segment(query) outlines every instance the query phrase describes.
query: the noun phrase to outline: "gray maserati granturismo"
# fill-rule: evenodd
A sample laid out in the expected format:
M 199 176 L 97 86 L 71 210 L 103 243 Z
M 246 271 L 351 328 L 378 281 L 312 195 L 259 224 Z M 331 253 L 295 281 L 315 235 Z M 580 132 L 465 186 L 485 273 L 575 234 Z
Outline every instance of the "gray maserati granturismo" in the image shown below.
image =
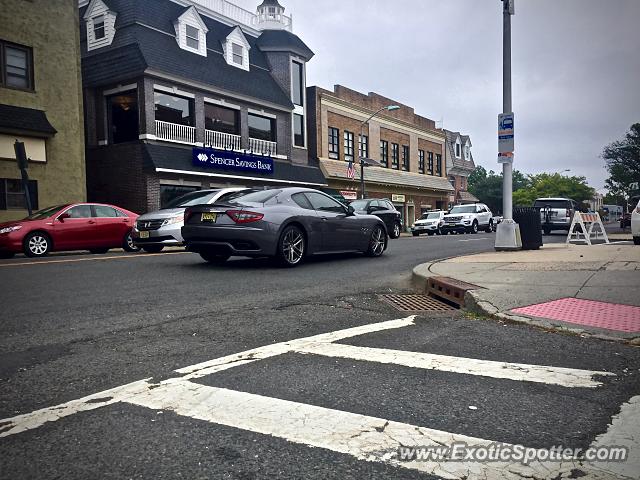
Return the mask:
M 321 191 L 304 188 L 274 188 L 262 190 L 244 190 L 213 204 L 191 206 L 185 212 L 182 234 L 187 250 L 199 253 L 204 260 L 211 263 L 222 263 L 232 256 L 261 257 L 275 257 L 282 265 L 292 267 L 301 263 L 306 256 L 332 253 L 361 252 L 371 257 L 380 257 L 387 248 L 388 235 L 384 222 L 376 216 L 357 214 L 353 208 L 346 206 Z

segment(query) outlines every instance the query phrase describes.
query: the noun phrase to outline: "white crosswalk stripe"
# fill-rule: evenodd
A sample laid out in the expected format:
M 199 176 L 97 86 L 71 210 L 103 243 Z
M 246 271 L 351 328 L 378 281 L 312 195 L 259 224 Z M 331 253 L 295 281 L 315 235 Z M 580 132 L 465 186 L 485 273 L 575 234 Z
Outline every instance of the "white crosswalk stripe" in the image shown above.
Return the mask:
M 451 479 L 565 478 L 576 467 L 587 473 L 586 479 L 622 478 L 626 471 L 618 469 L 619 477 L 604 474 L 597 467 L 571 462 L 534 462 L 527 465 L 517 462 L 422 460 L 405 461 L 399 458 L 399 447 L 404 446 L 436 447 L 461 442 L 471 445 L 490 445 L 494 441 L 342 411 L 243 392 L 197 384 L 190 381 L 218 372 L 287 353 L 302 353 L 419 368 L 517 381 L 543 383 L 572 388 L 592 388 L 603 384 L 596 378 L 614 375 L 606 372 L 492 361 L 423 353 L 352 346 L 333 342 L 370 333 L 407 327 L 414 323 L 415 316 L 357 327 L 270 345 L 194 365 L 176 371 L 182 376 L 155 383 L 146 379 L 52 407 L 0 421 L 0 437 L 10 436 L 74 414 L 121 402 L 158 410 L 167 410 L 191 418 L 285 439 L 289 441 L 351 455 L 361 460 L 382 462 Z M 634 416 L 640 409 L 639 401 L 632 404 Z M 632 437 L 631 445 L 635 451 L 639 450 Z M 608 439 L 616 438 L 615 432 L 609 432 Z

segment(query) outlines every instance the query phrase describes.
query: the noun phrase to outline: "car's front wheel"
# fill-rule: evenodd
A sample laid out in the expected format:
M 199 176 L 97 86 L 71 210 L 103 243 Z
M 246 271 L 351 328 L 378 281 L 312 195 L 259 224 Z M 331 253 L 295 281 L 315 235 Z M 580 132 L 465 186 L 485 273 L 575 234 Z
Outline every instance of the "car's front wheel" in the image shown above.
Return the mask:
M 474 234 L 477 234 L 478 232 L 478 222 L 475 220 L 474 220 L 471 227 L 470 232 Z
M 378 257 L 382 255 L 386 247 L 387 238 L 386 234 L 384 230 L 381 226 L 375 226 L 370 237 L 368 249 L 366 253 L 369 257 Z
M 132 233 L 130 230 L 125 236 L 123 242 L 123 244 L 122 248 L 127 252 L 136 252 L 140 251 L 140 247 L 136 246 L 133 240 Z
M 40 232 L 33 232 L 25 237 L 23 247 L 25 255 L 29 257 L 45 257 L 51 250 L 52 245 L 50 237 L 44 233 Z
M 396 222 L 393 227 L 391 231 L 390 237 L 393 239 L 396 239 L 400 237 L 401 233 L 401 227 L 400 223 Z
M 225 263 L 231 256 L 227 254 L 216 254 L 209 252 L 199 252 L 202 259 L 211 264 L 217 265 L 221 265 Z
M 287 226 L 281 234 L 278 244 L 277 259 L 281 265 L 288 267 L 295 267 L 303 261 L 306 250 L 306 241 L 303 233 L 297 226 Z

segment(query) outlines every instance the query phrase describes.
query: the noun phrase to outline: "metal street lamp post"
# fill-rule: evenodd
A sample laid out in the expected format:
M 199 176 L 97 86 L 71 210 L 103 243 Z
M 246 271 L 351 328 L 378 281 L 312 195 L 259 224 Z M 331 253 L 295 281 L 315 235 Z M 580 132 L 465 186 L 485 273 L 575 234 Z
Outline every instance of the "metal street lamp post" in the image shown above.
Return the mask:
M 381 108 L 373 114 L 362 123 L 360 127 L 360 135 L 358 141 L 358 150 L 360 161 L 361 198 L 364 199 L 365 197 L 365 183 L 364 176 L 365 158 L 359 153 L 365 153 L 361 151 L 360 147 L 363 143 L 364 131 L 364 126 L 368 124 L 368 122 L 381 112 L 384 110 L 388 111 L 392 111 L 400 109 L 400 107 L 396 105 L 390 105 Z

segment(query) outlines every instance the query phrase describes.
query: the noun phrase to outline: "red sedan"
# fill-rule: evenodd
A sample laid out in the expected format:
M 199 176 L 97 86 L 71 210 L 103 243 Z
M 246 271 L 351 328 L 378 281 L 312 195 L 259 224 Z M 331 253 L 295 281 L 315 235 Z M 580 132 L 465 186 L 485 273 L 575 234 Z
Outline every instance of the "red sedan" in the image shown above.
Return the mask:
M 41 210 L 24 219 L 0 224 L 0 256 L 8 259 L 16 253 L 22 252 L 29 257 L 42 257 L 53 251 L 89 250 L 93 253 L 105 253 L 112 248 L 122 248 L 128 251 L 137 251 L 131 239 L 131 231 L 138 215 L 122 208 L 104 204 L 77 203 L 52 207 Z

